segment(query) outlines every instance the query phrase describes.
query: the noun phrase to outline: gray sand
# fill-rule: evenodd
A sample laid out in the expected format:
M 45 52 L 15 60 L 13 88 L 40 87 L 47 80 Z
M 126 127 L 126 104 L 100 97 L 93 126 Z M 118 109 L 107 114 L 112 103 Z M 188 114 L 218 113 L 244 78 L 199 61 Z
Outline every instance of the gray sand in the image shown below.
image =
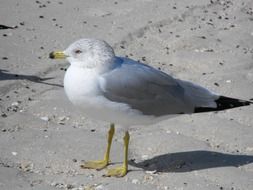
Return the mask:
M 101 176 L 107 171 L 82 170 L 79 166 L 82 160 L 86 160 L 102 158 L 105 146 L 108 124 L 87 118 L 70 104 L 63 91 L 62 82 L 67 65 L 66 61 L 57 62 L 48 59 L 49 52 L 66 48 L 71 43 L 79 38 L 90 37 L 104 39 L 114 47 L 117 55 L 126 56 L 147 63 L 179 78 L 195 82 L 221 94 L 237 98 L 248 99 L 253 98 L 253 4 L 251 0 L 226 1 L 207 0 L 185 1 L 147 0 L 111 1 L 107 0 L 89 1 L 49 1 L 43 0 L 35 1 L 15 0 L 7 1 L 1 0 L 0 11 L 1 25 L 18 26 L 14 29 L 0 30 L 0 106 L 1 110 L 0 125 L 0 190 L 32 189 L 41 190 L 50 189 L 144 189 L 192 189 L 211 190 L 215 189 L 238 190 L 253 189 L 253 106 L 246 107 L 215 113 L 208 113 L 182 116 L 153 125 L 132 130 L 130 146 L 130 171 L 125 178 L 105 178 Z M 111 153 L 113 163 L 120 164 L 123 154 L 122 132 L 118 129 Z

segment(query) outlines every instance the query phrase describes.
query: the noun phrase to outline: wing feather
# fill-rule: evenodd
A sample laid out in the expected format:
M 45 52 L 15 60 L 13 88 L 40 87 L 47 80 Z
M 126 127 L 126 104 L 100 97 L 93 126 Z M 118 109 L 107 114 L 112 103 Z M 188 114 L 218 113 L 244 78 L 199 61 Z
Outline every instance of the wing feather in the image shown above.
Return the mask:
M 101 87 L 103 96 L 112 101 L 127 104 L 132 108 L 137 110 L 146 115 L 150 115 L 161 116 L 170 114 L 189 113 L 193 113 L 195 107 L 198 103 L 198 94 L 194 99 L 194 96 L 190 89 L 200 89 L 196 85 L 175 79 L 169 75 L 166 74 L 147 65 L 139 63 L 127 58 L 118 58 L 114 68 L 110 71 L 102 75 L 100 79 L 100 87 Z M 203 100 L 210 98 L 211 94 L 209 94 L 201 86 L 203 93 L 202 102 L 207 103 Z

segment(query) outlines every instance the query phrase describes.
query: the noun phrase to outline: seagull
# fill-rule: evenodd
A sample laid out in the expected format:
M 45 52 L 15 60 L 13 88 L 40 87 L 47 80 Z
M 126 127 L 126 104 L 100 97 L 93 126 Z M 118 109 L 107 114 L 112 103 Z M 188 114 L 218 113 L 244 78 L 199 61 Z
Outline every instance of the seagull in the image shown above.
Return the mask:
M 140 125 L 150 125 L 179 115 L 213 111 L 217 111 L 250 105 L 252 102 L 219 95 L 205 88 L 191 82 L 177 79 L 165 73 L 150 66 L 125 57 L 116 56 L 113 49 L 109 44 L 102 40 L 82 38 L 73 43 L 65 51 L 54 51 L 49 54 L 50 59 L 67 59 L 70 64 L 64 77 L 64 90 L 69 100 L 87 116 L 96 119 L 110 123 L 107 140 L 107 146 L 103 160 L 88 161 L 81 165 L 82 168 L 101 170 L 110 164 L 110 151 L 113 137 L 115 130 L 115 124 L 121 125 L 125 132 L 123 139 L 124 143 L 124 159 L 122 165 L 108 170 L 105 176 L 124 177 L 128 171 L 128 148 L 130 137 L 129 132 L 129 127 Z

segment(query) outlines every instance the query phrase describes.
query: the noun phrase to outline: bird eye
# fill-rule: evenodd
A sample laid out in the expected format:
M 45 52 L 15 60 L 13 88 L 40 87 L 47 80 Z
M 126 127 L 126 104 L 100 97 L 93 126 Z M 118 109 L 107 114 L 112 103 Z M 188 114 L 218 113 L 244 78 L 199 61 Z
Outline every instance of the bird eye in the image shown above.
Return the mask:
M 79 50 L 75 50 L 75 53 L 78 54 L 82 53 L 82 51 L 78 49 Z

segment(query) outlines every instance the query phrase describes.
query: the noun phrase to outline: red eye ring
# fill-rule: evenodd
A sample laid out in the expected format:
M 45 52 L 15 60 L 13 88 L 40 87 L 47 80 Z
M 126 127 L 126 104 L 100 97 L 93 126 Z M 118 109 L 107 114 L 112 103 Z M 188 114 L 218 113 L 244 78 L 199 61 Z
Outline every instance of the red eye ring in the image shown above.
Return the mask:
M 78 54 L 82 53 L 82 51 L 78 49 L 79 50 L 75 50 L 75 53 Z

